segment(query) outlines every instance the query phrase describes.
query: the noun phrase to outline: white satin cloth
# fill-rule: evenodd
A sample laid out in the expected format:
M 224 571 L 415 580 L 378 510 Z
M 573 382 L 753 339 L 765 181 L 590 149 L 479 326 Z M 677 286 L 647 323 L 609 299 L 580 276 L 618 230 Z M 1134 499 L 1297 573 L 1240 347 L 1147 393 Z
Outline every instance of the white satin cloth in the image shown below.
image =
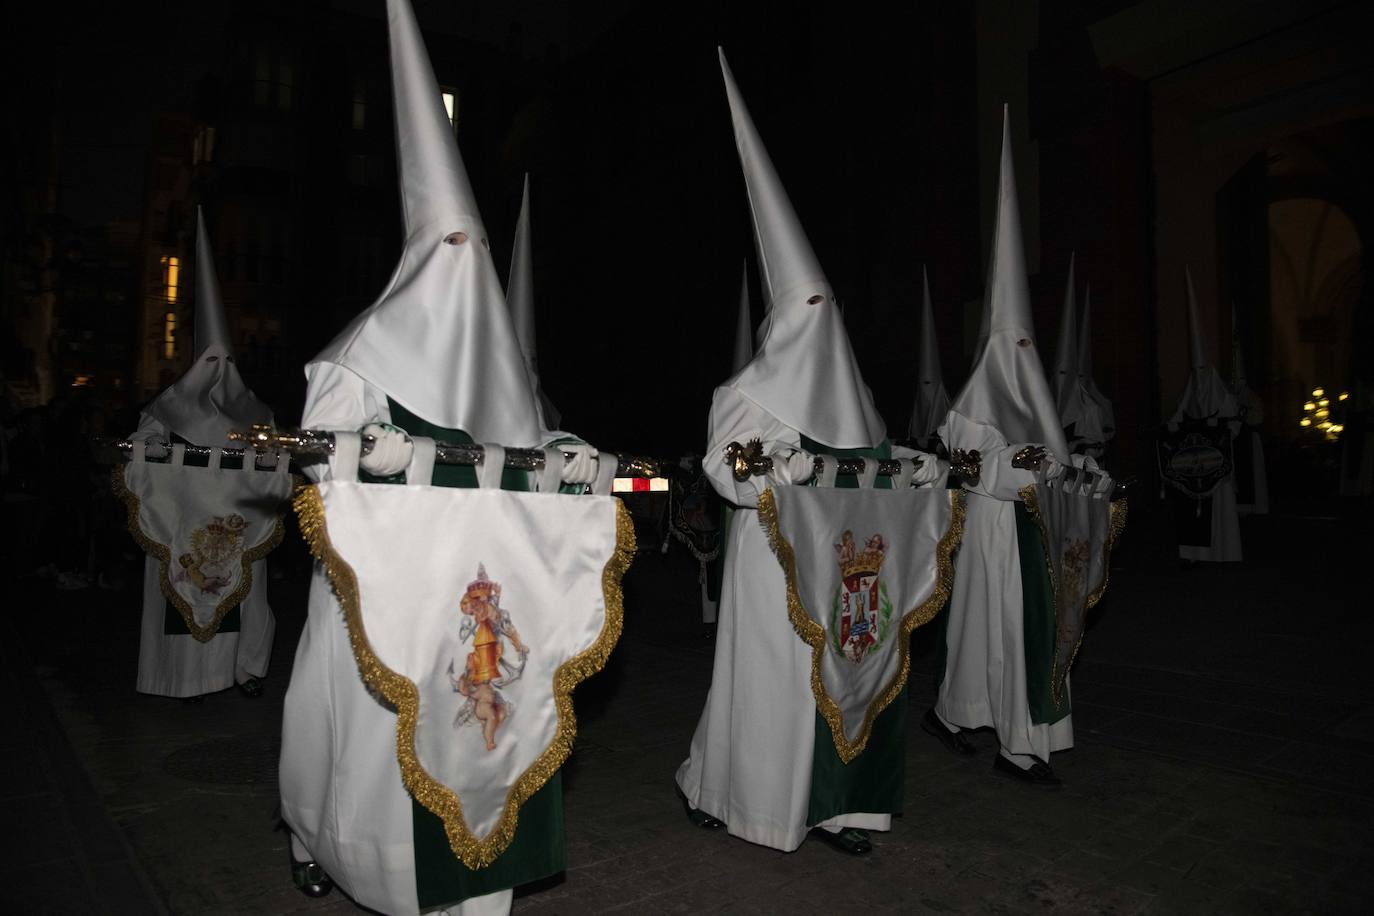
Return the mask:
M 874 447 L 885 438 L 885 427 L 860 372 L 832 291 L 762 142 L 721 51 L 720 60 L 755 231 L 761 275 L 770 310 L 764 324 L 762 340 L 751 362 L 725 383 L 788 426 L 836 448 Z
M 297 650 L 284 710 L 280 777 L 283 816 L 297 838 L 339 885 L 361 904 L 386 913 L 415 913 L 418 909 L 410 798 L 402 785 L 394 747 L 396 714 L 366 689 L 359 674 L 340 607 L 318 563 L 311 581 L 307 622 Z M 355 431 L 370 422 L 391 423 L 386 394 L 351 371 L 322 362 L 306 369 L 309 383 L 302 423 L 306 428 Z M 508 912 L 512 895 L 510 889 L 468 900 L 448 913 Z M 305 470 L 315 480 L 329 478 L 329 468 L 315 464 Z
M 780 531 L 795 555 L 797 591 L 808 617 L 826 632 L 826 644 L 821 656 L 821 681 L 824 691 L 840 710 L 844 739 L 852 745 L 860 739 L 867 709 L 899 676 L 906 640 L 901 631 L 903 618 L 917 611 L 933 595 L 938 577 L 937 546 L 950 527 L 952 495 L 945 489 L 836 489 L 824 486 L 779 486 L 772 488 Z M 881 537 L 881 562 L 875 584 L 866 578 L 851 590 L 843 579 L 840 551 L 848 549 L 849 560 L 865 553 L 873 536 Z M 856 647 L 856 641 L 843 639 L 861 618 L 868 635 L 876 640 L 870 652 Z
M 219 691 L 251 678 L 267 675 L 276 623 L 268 601 L 266 559 L 251 564 L 252 586 L 239 608 L 240 629 L 236 632 L 218 632 L 207 642 L 200 642 L 188 633 L 166 634 L 165 627 L 167 600 L 160 589 L 161 563 L 150 556 L 145 556 L 139 655 L 136 679 L 137 692 L 170 697 L 191 697 Z M 145 415 L 133 438 L 138 443 L 153 437 L 167 439 L 167 430 L 158 421 Z M 213 611 L 213 602 L 198 601 L 193 605 L 201 622 Z M 240 471 L 220 471 L 221 475 L 236 475 Z M 268 471 L 252 471 L 266 479 Z M 289 496 L 289 477 L 285 493 Z
M 981 478 L 976 485 L 966 484 L 966 513 L 963 541 L 955 563 L 955 578 L 946 637 L 947 653 L 946 667 L 935 710 L 947 724 L 958 728 L 994 727 L 1003 752 L 1016 755 L 1033 755 L 1047 762 L 1052 752 L 1073 747 L 1071 715 L 1051 725 L 1032 723 L 1026 681 L 1022 587 L 1015 512 L 1020 489 L 1035 482 L 1034 472 L 1011 467 L 1012 456 L 1027 443 L 1009 443 L 992 427 L 952 411 L 940 434 L 951 449 L 977 449 L 982 455 Z M 1093 461 L 1075 455 L 1074 465 L 1094 466 Z
M 711 686 L 685 762 L 677 769 L 676 780 L 691 805 L 726 822 L 729 835 L 784 851 L 796 850 L 806 837 L 817 709 L 810 687 L 811 650 L 793 630 L 786 611 L 785 580 L 757 517 L 757 498 L 767 484 L 764 477 L 736 482 L 722 455 L 727 443 L 759 438 L 767 455 L 800 448 L 800 434 L 734 389 L 722 386 L 714 395 L 704 467 L 720 495 L 742 507 L 733 514 L 728 533 Z M 888 830 L 891 818 L 887 813 L 851 812 L 825 821 L 817 826 Z
M 356 318 L 307 365 L 307 373 L 325 363 L 349 369 L 417 415 L 439 426 L 464 430 L 476 440 L 533 448 L 545 441 L 537 399 L 489 250 L 488 239 L 414 14 L 406 0 L 389 0 L 387 5 L 393 89 L 397 119 L 397 146 L 405 235 L 400 261 L 378 300 Z

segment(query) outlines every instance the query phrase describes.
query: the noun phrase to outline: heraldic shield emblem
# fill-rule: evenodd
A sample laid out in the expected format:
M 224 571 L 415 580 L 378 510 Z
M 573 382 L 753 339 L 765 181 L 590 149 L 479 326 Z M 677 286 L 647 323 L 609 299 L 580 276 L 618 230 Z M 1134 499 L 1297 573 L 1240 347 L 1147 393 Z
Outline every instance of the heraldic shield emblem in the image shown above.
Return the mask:
M 258 470 L 250 455 L 244 468 L 222 468 L 223 451 L 212 448 L 205 467 L 185 465 L 185 445 L 174 444 L 166 464 L 146 461 L 146 442 L 137 442 L 129 464 L 115 469 L 112 479 L 114 492 L 126 505 L 129 532 L 146 552 L 159 563 L 161 592 L 179 612 L 192 636 L 203 643 L 214 637 L 225 615 L 246 598 L 252 586 L 252 566 L 279 545 L 283 535 L 282 518 L 289 505 L 294 480 L 288 472 L 289 456 L 279 452 L 274 468 Z
M 1051 695 L 1056 707 L 1063 702 L 1067 676 L 1082 640 L 1088 611 L 1095 606 L 1104 594 L 1108 583 L 1109 555 L 1126 523 L 1127 500 L 1110 500 L 1114 482 L 1104 474 L 1094 474 L 1094 483 L 1088 483 L 1084 474 L 1070 475 L 1061 471 L 1051 478 L 1042 470 L 1036 472 L 1037 482 L 1022 489 L 1019 494 L 1040 531 L 1053 592 L 1055 621 L 1055 647 L 1051 677 Z
M 915 628 L 932 620 L 947 600 L 952 586 L 952 558 L 962 535 L 964 498 L 961 491 L 942 489 L 838 489 L 831 487 L 779 486 L 764 492 L 759 501 L 759 517 L 784 573 L 788 614 L 795 629 L 812 650 L 811 684 L 818 710 L 830 726 L 837 754 L 846 763 L 864 751 L 875 719 L 905 687 L 910 666 L 908 637 Z
M 1228 424 L 1223 421 L 1213 425 L 1197 422 L 1183 423 L 1176 432 L 1164 431 L 1157 442 L 1157 456 L 1161 478 L 1177 490 L 1194 499 L 1205 499 L 1233 472 L 1232 436 Z
M 359 483 L 336 468 L 337 478 L 299 489 L 295 503 L 302 530 L 339 598 L 361 677 L 397 711 L 395 751 L 406 790 L 443 821 L 452 850 L 470 869 L 488 866 L 511 843 L 522 804 L 548 781 L 570 754 L 577 728 L 571 695 L 575 685 L 602 668 L 622 630 L 623 610 L 620 581 L 635 552 L 633 525 L 620 500 L 607 496 Z

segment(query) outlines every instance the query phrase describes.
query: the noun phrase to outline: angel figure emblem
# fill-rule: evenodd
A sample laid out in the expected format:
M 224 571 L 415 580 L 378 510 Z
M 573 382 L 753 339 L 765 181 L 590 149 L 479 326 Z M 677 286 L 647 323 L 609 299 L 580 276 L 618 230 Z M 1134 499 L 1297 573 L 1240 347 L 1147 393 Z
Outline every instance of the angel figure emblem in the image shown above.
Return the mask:
M 456 671 L 458 659 L 451 661 L 447 671 L 454 691 L 466 699 L 454 720 L 455 729 L 474 722 L 479 725 L 488 751 L 495 750 L 497 732 L 514 712 L 514 706 L 501 691 L 522 677 L 529 651 L 514 626 L 509 613 L 500 607 L 501 585 L 489 578 L 484 566 L 479 563 L 477 578 L 468 584 L 459 604 L 462 618 L 459 633 L 460 644 L 472 643 L 460 672 Z M 503 656 L 506 642 L 517 652 L 518 660 L 513 664 Z

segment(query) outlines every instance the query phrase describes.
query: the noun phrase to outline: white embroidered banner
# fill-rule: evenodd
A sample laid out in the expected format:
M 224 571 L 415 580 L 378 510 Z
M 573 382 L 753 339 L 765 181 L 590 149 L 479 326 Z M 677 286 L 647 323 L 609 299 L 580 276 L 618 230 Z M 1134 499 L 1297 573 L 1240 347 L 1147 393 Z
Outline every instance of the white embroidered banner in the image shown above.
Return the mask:
M 623 614 L 620 581 L 634 554 L 633 525 L 621 502 L 613 497 L 329 481 L 300 490 L 295 503 L 303 532 L 339 595 L 362 678 L 398 710 L 396 751 L 406 789 L 444 821 L 452 849 L 470 869 L 489 865 L 512 839 L 520 806 L 550 778 L 570 753 L 576 729 L 571 693 L 576 684 L 601 668 L 620 635 Z
M 952 582 L 952 557 L 962 535 L 963 492 L 940 489 L 836 489 L 827 487 L 780 486 L 762 494 L 758 514 L 786 576 L 789 615 L 801 638 L 812 647 L 812 687 L 818 709 L 830 726 L 837 754 L 846 763 L 864 750 L 875 719 L 905 686 L 909 669 L 909 636 L 913 629 L 932 620 L 948 598 Z
M 245 469 L 223 469 L 221 449 L 212 449 L 206 467 L 186 466 L 184 444 L 173 445 L 168 463 L 145 461 L 145 443 L 137 442 L 128 465 L 114 469 L 113 484 L 116 495 L 126 504 L 129 531 L 142 548 L 160 564 L 160 587 L 196 639 L 204 643 L 214 636 L 225 615 L 246 597 L 252 585 L 252 564 L 265 556 L 280 543 L 283 533 L 282 518 L 289 504 L 293 484 L 287 454 L 279 454 L 275 469 L 256 470 L 251 454 Z
M 1036 483 L 1021 489 L 1020 496 L 1040 529 L 1054 594 L 1055 616 L 1055 652 L 1051 677 L 1052 700 L 1060 704 L 1065 680 L 1081 643 L 1088 610 L 1098 602 L 1107 588 L 1110 552 L 1126 521 L 1127 505 L 1125 500 L 1109 501 L 1114 482 L 1106 474 L 1094 473 L 1091 480 L 1084 473 L 1067 472 L 1059 465 L 1053 478 L 1038 470 Z

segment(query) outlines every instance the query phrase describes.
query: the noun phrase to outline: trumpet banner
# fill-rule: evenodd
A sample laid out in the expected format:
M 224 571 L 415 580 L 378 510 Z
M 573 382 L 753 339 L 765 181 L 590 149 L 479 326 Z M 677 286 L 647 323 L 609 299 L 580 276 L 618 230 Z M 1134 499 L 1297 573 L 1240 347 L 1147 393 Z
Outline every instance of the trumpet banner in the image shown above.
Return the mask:
M 788 613 L 793 626 L 812 651 L 811 684 L 817 708 L 830 727 L 837 754 L 847 764 L 867 746 L 874 720 L 904 688 L 910 668 L 909 636 L 915 628 L 931 621 L 949 598 L 953 577 L 952 558 L 962 536 L 964 503 L 962 491 L 939 489 L 842 489 L 788 485 L 766 490 L 759 501 L 759 517 L 785 575 Z
M 1061 475 L 1050 479 L 1038 472 L 1036 483 L 1022 489 L 1019 494 L 1040 531 L 1053 592 L 1055 619 L 1055 645 L 1051 675 L 1052 702 L 1057 706 L 1062 702 L 1067 675 L 1081 643 L 1088 611 L 1096 605 L 1106 591 L 1109 575 L 1109 555 L 1126 523 L 1127 500 L 1109 501 L 1111 480 L 1103 478 L 1105 486 L 1093 487 L 1082 483 L 1083 478 Z
M 115 468 L 112 477 L 113 492 L 126 505 L 128 530 L 144 551 L 158 562 L 160 590 L 181 616 L 192 636 L 202 643 L 213 638 L 227 613 L 246 598 L 252 586 L 252 565 L 276 548 L 283 536 L 282 518 L 288 507 L 293 486 L 288 455 L 279 453 L 275 469 L 256 470 L 250 454 L 244 469 L 221 468 L 222 451 L 212 449 L 206 467 L 185 465 L 185 445 L 173 445 L 168 463 L 155 463 L 145 460 L 144 442 L 136 443 L 129 464 Z
M 339 598 L 361 677 L 397 711 L 396 752 L 406 790 L 443 821 L 451 848 L 469 869 L 486 867 L 505 849 L 514 835 L 520 807 L 556 772 L 570 753 L 576 732 L 572 688 L 603 666 L 622 630 L 623 607 L 620 581 L 636 550 L 632 522 L 620 501 L 614 497 L 330 481 L 299 489 L 295 502 L 301 528 Z

